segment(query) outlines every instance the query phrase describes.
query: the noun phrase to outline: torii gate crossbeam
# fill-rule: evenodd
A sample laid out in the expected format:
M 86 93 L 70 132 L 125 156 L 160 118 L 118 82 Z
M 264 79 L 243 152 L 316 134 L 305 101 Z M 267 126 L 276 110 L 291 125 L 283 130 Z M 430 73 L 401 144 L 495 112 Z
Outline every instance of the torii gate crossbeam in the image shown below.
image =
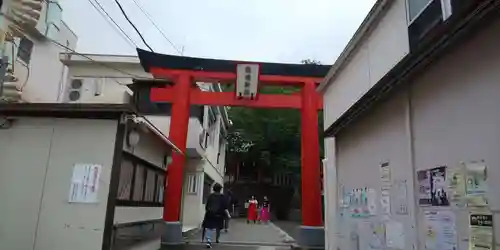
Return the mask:
M 301 93 L 289 95 L 279 94 L 259 94 L 252 100 L 236 97 L 236 93 L 218 92 L 203 92 L 194 83 L 199 82 L 218 82 L 224 84 L 229 84 L 236 81 L 237 75 L 234 71 L 241 62 L 183 57 L 158 54 L 138 49 L 138 53 L 142 67 L 156 78 L 169 80 L 173 84 L 162 88 L 152 88 L 150 97 L 152 102 L 167 102 L 172 103 L 169 137 L 181 151 L 185 153 L 188 131 L 190 105 L 241 106 L 257 108 L 286 108 L 301 109 L 301 143 L 302 225 L 300 229 L 299 245 L 309 247 L 320 246 L 324 245 L 324 234 L 321 204 L 321 188 L 318 119 L 318 110 L 322 109 L 322 98 L 316 91 L 316 86 L 327 73 L 329 66 L 319 65 L 314 65 L 259 63 L 260 73 L 258 80 L 260 85 L 280 85 L 301 87 Z M 186 161 L 185 155 L 179 154 L 174 151 L 166 182 L 163 218 L 166 224 L 162 239 L 163 244 L 182 244 L 182 226 L 180 221 L 181 211 L 184 168 Z

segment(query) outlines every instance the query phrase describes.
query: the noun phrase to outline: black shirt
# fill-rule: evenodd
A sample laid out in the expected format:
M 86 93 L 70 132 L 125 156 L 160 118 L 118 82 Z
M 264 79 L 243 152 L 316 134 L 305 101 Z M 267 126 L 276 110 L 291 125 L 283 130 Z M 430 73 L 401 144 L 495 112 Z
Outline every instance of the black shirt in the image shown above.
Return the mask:
M 265 200 L 262 202 L 262 207 L 266 208 L 269 207 L 269 201 Z
M 213 193 L 209 195 L 209 196 L 205 207 L 206 211 L 215 210 L 217 211 L 212 211 L 214 214 L 219 215 L 225 215 L 225 210 L 229 209 L 228 208 L 227 200 L 226 199 L 222 194 L 218 193 Z

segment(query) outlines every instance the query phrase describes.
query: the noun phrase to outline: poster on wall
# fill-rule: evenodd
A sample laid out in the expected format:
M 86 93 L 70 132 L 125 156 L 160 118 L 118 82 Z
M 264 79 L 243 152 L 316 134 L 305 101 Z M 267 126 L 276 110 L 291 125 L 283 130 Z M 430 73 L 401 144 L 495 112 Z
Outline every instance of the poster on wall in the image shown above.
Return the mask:
M 100 165 L 92 164 L 83 164 L 79 163 L 74 165 L 69 194 L 68 202 L 73 203 L 98 203 L 98 197 L 99 181 L 102 167 Z
M 393 220 L 391 221 L 386 222 L 385 226 L 386 232 L 386 246 L 391 249 L 396 249 L 401 250 L 405 249 L 405 239 L 404 228 L 403 224 L 398 221 Z
M 407 185 L 406 180 L 397 180 L 395 181 L 394 182 L 393 189 L 394 205 L 395 213 L 401 215 L 407 215 L 408 213 L 408 202 Z
M 351 211 L 351 217 L 369 217 L 373 216 L 377 214 L 376 207 L 376 191 L 372 188 L 362 187 L 364 188 L 357 188 L 352 190 L 353 196 L 353 201 Z
M 440 167 L 434 168 L 430 170 L 431 176 L 431 198 L 432 196 L 431 202 L 432 206 L 449 206 L 449 204 L 448 195 L 446 190 L 447 186 L 446 179 L 446 166 L 442 166 Z
M 469 250 L 493 250 L 494 241 L 493 224 L 493 215 L 490 213 L 474 213 L 469 215 Z
M 370 216 L 374 216 L 377 215 L 377 207 L 376 203 L 377 199 L 377 195 L 376 190 L 372 188 L 368 188 L 367 193 L 367 205 L 368 213 Z
M 464 168 L 462 164 L 459 167 L 447 168 L 447 176 L 448 186 L 449 200 L 452 205 L 453 203 L 455 207 L 464 207 L 464 199 L 466 191 L 465 181 L 465 177 Z
M 380 182 L 381 186 L 380 195 L 380 203 L 381 213 L 383 217 L 384 220 L 388 220 L 390 216 L 391 212 L 390 198 L 391 180 L 391 173 L 390 166 L 388 162 L 386 162 L 381 164 L 380 169 Z
M 391 215 L 391 207 L 390 198 L 390 194 L 388 190 L 383 190 L 381 193 L 380 203 L 381 205 L 381 212 L 384 217 L 387 217 Z
M 446 166 L 442 166 L 427 170 L 422 170 L 417 172 L 417 179 L 419 187 L 418 196 L 418 202 L 420 206 L 449 206 L 448 195 L 446 189 L 447 189 L 446 174 Z
M 385 227 L 383 223 L 377 222 L 369 222 L 365 221 L 358 224 L 359 245 L 359 249 L 368 250 L 383 250 L 385 245 Z
M 391 174 L 390 167 L 388 162 L 381 164 L 380 171 L 381 190 L 389 190 L 391 187 Z
M 487 194 L 487 169 L 485 163 L 478 163 L 473 162 L 469 163 L 465 163 L 465 178 L 467 205 L 470 206 L 488 206 L 488 201 L 486 196 Z
M 427 250 L 457 250 L 457 243 L 456 222 L 455 215 L 453 211 L 425 211 L 424 216 L 424 223 L 426 231 L 425 236 L 425 246 Z
M 426 206 L 431 205 L 431 180 L 430 171 L 428 170 L 421 170 L 417 172 L 417 179 L 419 188 L 418 193 L 418 204 L 421 206 Z

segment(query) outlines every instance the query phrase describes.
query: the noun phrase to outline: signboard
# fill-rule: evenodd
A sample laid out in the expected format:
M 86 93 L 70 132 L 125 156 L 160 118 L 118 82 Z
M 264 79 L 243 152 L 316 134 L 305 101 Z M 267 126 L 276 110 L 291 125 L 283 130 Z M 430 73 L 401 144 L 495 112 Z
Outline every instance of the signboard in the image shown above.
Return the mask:
M 237 67 L 236 91 L 237 98 L 243 98 L 252 99 L 256 98 L 258 90 L 259 76 L 259 64 L 238 64 Z

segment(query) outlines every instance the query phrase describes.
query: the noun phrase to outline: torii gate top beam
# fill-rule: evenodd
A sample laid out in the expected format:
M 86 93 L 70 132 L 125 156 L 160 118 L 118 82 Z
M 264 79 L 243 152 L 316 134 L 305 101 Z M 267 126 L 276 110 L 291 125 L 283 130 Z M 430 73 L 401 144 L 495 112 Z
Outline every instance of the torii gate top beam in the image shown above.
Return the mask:
M 160 54 L 140 49 L 137 49 L 138 54 L 141 64 L 145 71 L 151 73 L 156 76 L 160 75 L 164 77 L 174 78 L 175 76 L 189 71 L 194 81 L 207 82 L 218 82 L 222 84 L 233 83 L 236 78 L 236 70 L 237 64 L 245 63 L 260 64 L 260 75 L 259 80 L 261 84 L 296 86 L 300 86 L 306 82 L 315 82 L 319 83 L 327 73 L 331 66 L 327 65 L 299 64 L 266 63 L 262 62 L 249 62 L 225 60 L 209 59 L 198 58 L 168 55 Z

